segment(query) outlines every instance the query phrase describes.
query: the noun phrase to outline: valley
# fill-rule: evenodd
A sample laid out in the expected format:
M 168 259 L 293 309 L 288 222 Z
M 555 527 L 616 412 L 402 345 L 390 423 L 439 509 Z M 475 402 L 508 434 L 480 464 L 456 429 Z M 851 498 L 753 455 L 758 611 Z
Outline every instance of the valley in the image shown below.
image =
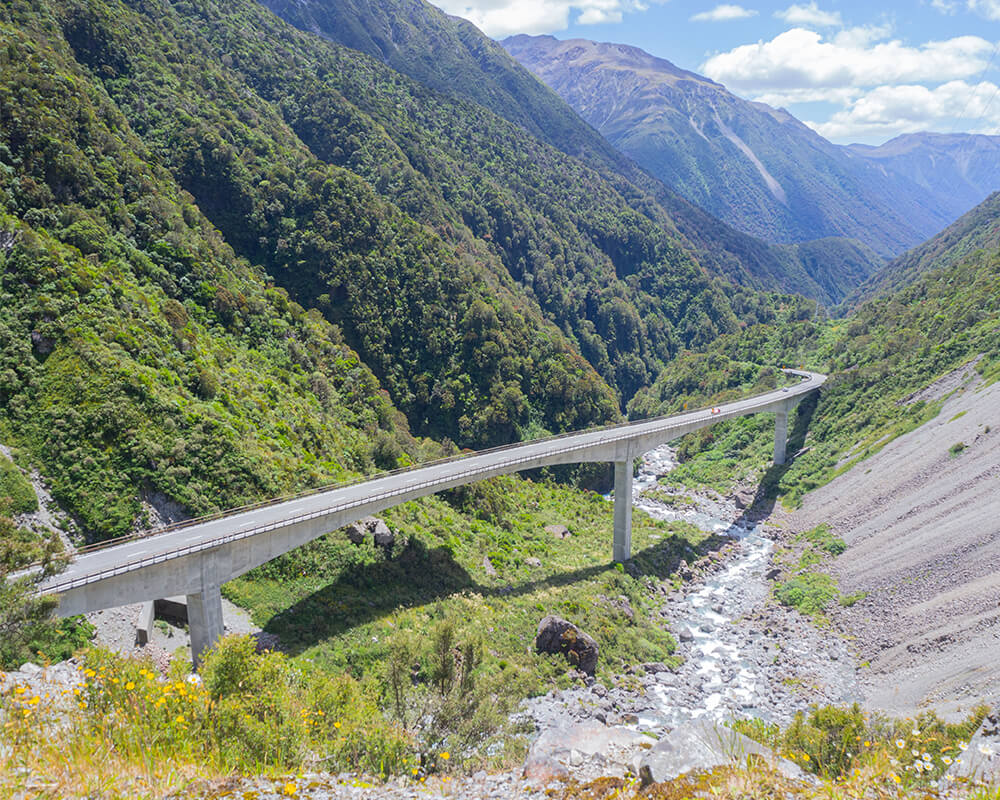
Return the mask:
M 907 133 L 878 145 L 834 145 L 784 110 L 742 99 L 720 84 L 631 46 L 522 34 L 498 40 L 420 0 L 11 0 L 0 11 L 0 797 L 141 798 L 662 798 L 829 797 L 990 799 L 1000 778 L 1000 724 L 996 719 L 998 465 L 1000 461 L 1000 160 L 995 132 Z M 126 536 L 130 562 L 186 564 L 184 585 L 143 572 L 103 588 L 69 585 L 122 563 L 77 551 Z M 234 532 L 219 512 L 244 506 L 262 517 Z M 202 516 L 210 520 L 154 538 L 135 535 Z M 45 587 L 63 589 L 64 619 Z M 179 593 L 187 602 L 138 607 Z

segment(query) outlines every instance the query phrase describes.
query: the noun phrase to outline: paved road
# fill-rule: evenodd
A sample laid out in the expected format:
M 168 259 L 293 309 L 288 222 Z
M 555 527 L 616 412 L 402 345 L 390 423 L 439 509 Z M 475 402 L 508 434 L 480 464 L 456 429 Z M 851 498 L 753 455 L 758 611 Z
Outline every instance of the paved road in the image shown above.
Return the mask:
M 374 499 L 401 496 L 400 502 L 484 477 L 530 469 L 546 464 L 622 460 L 623 454 L 640 455 L 633 447 L 667 442 L 688 431 L 723 420 L 769 410 L 819 388 L 826 379 L 825 375 L 797 370 L 785 370 L 802 378 L 801 383 L 711 409 L 699 410 L 661 418 L 557 436 L 459 457 L 246 510 L 238 510 L 216 519 L 200 521 L 77 556 L 65 571 L 40 585 L 42 593 L 61 592 L 240 539 L 264 534 L 303 520 L 326 516 L 357 506 L 369 505 Z

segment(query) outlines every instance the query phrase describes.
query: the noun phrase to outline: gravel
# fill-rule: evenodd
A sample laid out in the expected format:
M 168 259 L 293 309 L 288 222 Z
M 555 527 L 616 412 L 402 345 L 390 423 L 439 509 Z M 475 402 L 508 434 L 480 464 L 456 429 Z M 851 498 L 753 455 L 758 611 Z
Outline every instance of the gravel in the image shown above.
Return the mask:
M 824 521 L 849 547 L 831 568 L 844 593 L 867 592 L 867 598 L 836 615 L 839 628 L 855 640 L 860 659 L 868 664 L 861 674 L 865 706 L 897 715 L 911 715 L 924 708 L 933 708 L 950 718 L 960 717 L 977 702 L 997 703 L 1000 674 L 997 644 L 1000 629 L 1000 383 L 985 387 L 970 369 L 956 370 L 918 395 L 928 401 L 950 394 L 937 418 L 895 440 L 830 483 L 806 495 L 801 509 L 785 518 L 791 531 L 806 530 Z M 955 455 L 950 449 L 959 442 L 966 446 Z

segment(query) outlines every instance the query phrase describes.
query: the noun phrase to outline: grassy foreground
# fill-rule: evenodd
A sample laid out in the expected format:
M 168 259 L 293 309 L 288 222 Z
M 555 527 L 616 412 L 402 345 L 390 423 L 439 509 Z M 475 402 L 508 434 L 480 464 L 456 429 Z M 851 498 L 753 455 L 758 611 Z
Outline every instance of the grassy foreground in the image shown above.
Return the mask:
M 398 757 L 408 779 L 427 788 L 454 789 L 461 796 L 461 773 L 468 770 L 459 753 L 441 749 L 415 754 L 409 734 L 401 727 L 389 728 L 371 724 L 378 714 L 365 690 L 346 676 L 326 681 L 294 666 L 280 653 L 255 654 L 249 639 L 229 638 L 207 658 L 200 677 L 192 676 L 179 661 L 168 675 L 158 674 L 147 661 L 125 659 L 93 648 L 79 666 L 81 684 L 39 694 L 25 686 L 10 686 L 0 693 L 0 797 L 259 797 L 240 783 L 240 776 L 251 776 L 280 796 L 310 796 L 310 790 L 336 786 L 338 777 L 314 773 L 344 769 L 376 771 L 377 765 L 358 756 L 378 749 L 386 759 Z M 854 708 L 825 707 L 800 716 L 785 731 L 750 719 L 733 725 L 798 764 L 809 778 L 791 779 L 752 759 L 639 789 L 637 780 L 607 778 L 550 792 L 550 796 L 571 800 L 638 797 L 677 800 L 684 798 L 871 798 L 875 800 L 937 796 L 935 789 L 954 762 L 973 756 L 968 739 L 987 709 L 979 707 L 962 724 L 946 724 L 928 712 L 904 721 L 867 715 Z M 948 783 L 957 797 L 996 798 L 996 789 L 959 782 Z

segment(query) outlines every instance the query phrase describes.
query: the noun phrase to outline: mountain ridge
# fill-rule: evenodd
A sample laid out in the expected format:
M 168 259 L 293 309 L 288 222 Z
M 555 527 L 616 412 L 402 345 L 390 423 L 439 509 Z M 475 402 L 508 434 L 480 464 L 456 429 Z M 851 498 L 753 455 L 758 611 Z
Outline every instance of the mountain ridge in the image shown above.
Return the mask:
M 663 59 L 615 44 L 520 35 L 504 39 L 504 46 L 618 147 L 654 175 L 693 202 L 737 228 L 771 242 L 799 242 L 831 235 L 860 239 L 882 256 L 892 257 L 925 240 L 984 197 L 966 193 L 955 200 L 948 191 L 932 191 L 913 169 L 885 167 L 890 154 L 844 148 L 829 142 L 786 111 L 736 97 L 718 83 L 678 67 Z

